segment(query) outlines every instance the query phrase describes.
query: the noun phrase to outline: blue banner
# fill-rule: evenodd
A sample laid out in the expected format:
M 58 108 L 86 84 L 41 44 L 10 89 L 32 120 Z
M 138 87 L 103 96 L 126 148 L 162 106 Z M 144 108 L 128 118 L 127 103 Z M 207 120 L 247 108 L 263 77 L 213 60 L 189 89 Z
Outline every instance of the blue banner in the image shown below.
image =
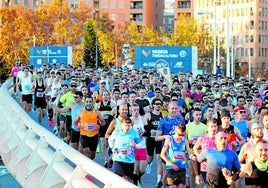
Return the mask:
M 181 70 L 185 73 L 188 72 L 192 72 L 194 76 L 195 75 L 197 74 L 197 58 L 198 60 L 197 53 L 197 47 L 193 46 L 136 46 L 134 49 L 135 56 L 134 57 L 134 65 L 136 69 L 143 68 L 148 69 L 152 67 L 155 67 L 155 63 L 160 60 L 163 62 L 164 61 L 168 63 L 171 71 L 172 72 L 176 74 Z
M 39 46 L 37 47 L 31 47 L 30 50 L 30 65 L 32 65 L 36 67 L 41 67 L 42 64 L 52 65 L 53 64 L 59 65 L 62 63 L 66 64 L 64 65 L 72 64 L 72 47 L 64 46 Z

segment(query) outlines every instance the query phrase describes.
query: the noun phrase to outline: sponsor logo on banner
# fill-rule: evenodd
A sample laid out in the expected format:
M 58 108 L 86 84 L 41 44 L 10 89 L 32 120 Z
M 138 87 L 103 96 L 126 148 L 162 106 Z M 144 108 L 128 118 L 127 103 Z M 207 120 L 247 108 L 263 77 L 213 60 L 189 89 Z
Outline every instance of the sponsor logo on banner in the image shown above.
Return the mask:
M 156 61 L 155 64 L 155 68 L 165 79 L 166 80 L 169 82 L 169 85 L 173 84 L 171 82 L 171 76 L 170 67 L 168 62 L 162 59 L 160 59 Z

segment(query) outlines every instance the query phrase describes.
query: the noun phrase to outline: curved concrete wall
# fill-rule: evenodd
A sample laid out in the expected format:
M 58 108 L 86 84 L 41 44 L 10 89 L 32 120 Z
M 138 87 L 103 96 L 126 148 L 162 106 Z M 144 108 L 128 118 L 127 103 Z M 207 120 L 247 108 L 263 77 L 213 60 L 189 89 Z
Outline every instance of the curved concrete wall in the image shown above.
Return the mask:
M 75 150 L 44 128 L 31 119 L 28 115 L 11 96 L 11 95 L 8 89 L 12 86 L 12 81 L 11 79 L 4 83 L 0 90 L 0 154 L 6 166 L 10 172 L 12 174 L 22 187 L 29 188 L 35 187 L 44 188 L 60 188 L 64 187 L 68 188 L 75 187 L 73 188 L 98 187 L 130 188 L 136 186 L 126 181 L 88 158 Z M 102 183 L 102 185 L 97 185 L 87 179 L 87 175 L 91 176 Z

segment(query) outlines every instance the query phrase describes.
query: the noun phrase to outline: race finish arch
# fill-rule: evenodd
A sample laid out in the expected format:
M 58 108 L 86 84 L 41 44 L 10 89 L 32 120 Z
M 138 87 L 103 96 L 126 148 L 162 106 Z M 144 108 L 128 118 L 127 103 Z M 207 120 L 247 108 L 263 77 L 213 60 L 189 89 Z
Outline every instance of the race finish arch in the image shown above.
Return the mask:
M 135 53 L 134 62 L 134 66 L 136 69 L 143 68 L 148 69 L 152 67 L 154 67 L 159 70 L 158 68 L 169 67 L 171 72 L 177 74 L 181 71 L 185 73 L 190 72 L 192 72 L 194 77 L 198 74 L 198 69 L 197 65 L 198 57 L 198 51 L 196 46 L 136 46 L 134 49 L 134 55 Z M 167 68 L 162 71 L 164 71 L 168 70 L 168 68 Z
M 30 50 L 30 65 L 33 65 L 34 67 L 38 67 L 40 68 L 42 64 L 52 65 L 53 64 L 59 65 L 64 62 L 65 66 L 73 64 L 72 63 L 72 47 L 68 46 L 39 46 L 37 47 L 31 47 Z

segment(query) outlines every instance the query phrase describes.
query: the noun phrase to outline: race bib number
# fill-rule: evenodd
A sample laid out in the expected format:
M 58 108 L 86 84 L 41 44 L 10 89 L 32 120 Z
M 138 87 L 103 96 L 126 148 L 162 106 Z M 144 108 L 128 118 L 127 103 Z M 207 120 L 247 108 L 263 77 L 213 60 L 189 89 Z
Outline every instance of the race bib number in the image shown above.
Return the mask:
M 85 127 L 84 130 L 92 132 L 93 131 L 96 129 L 96 125 L 92 123 L 85 123 Z
M 42 92 L 36 92 L 36 97 L 43 97 L 44 93 Z
M 154 137 L 152 138 L 156 137 L 157 130 L 151 130 L 151 137 Z
M 174 154 L 174 158 L 180 160 L 185 160 L 186 157 L 184 152 L 175 152 Z
M 118 149 L 118 154 L 121 155 L 121 156 L 130 154 L 130 149 Z

